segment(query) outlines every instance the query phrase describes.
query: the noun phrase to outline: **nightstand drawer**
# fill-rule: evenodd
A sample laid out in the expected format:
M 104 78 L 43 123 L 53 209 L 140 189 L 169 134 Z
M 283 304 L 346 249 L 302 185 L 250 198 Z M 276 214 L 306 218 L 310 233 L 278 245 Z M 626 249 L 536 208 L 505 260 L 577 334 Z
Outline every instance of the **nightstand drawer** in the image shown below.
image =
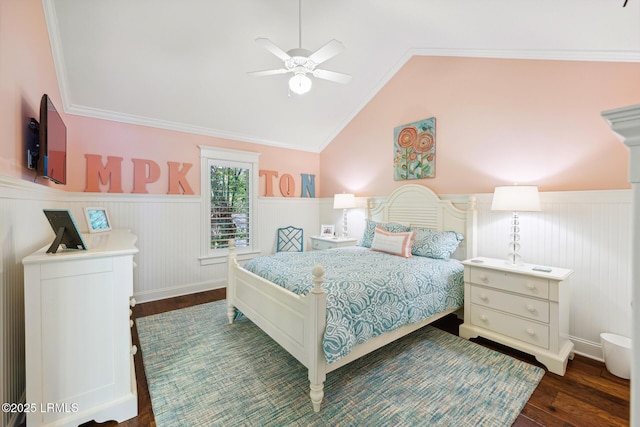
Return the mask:
M 338 248 L 353 246 L 357 245 L 357 239 L 353 238 L 333 238 L 329 237 L 311 236 L 311 248 L 314 250 L 318 250 Z
M 470 267 L 470 282 L 481 285 L 518 293 L 529 296 L 548 299 L 549 297 L 549 284 L 547 279 L 514 273 L 498 271 L 482 268 L 478 268 Z
M 320 250 L 333 248 L 337 247 L 332 242 L 323 240 L 316 239 L 312 239 L 312 249 L 316 250 Z
M 530 298 L 513 294 L 506 293 L 488 288 L 472 285 L 471 288 L 471 302 L 480 305 L 542 322 L 549 323 L 549 302 L 545 300 Z
M 477 305 L 471 304 L 471 323 L 476 326 L 490 330 L 498 333 L 545 349 L 549 349 L 549 327 L 542 324 L 515 317 Z

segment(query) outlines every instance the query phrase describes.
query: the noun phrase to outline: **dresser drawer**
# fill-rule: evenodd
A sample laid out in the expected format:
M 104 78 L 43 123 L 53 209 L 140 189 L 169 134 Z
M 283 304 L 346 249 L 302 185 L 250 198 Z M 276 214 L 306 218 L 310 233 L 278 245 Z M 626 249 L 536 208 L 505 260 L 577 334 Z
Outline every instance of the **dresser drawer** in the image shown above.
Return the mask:
M 481 306 L 475 304 L 471 304 L 471 323 L 476 326 L 487 329 L 512 338 L 547 349 L 549 348 L 549 327 L 546 325 L 523 319 L 503 313 Z
M 511 294 L 488 288 L 472 285 L 471 288 L 471 302 L 480 305 L 542 322 L 549 323 L 549 301 Z
M 473 283 L 530 296 L 547 299 L 549 298 L 549 283 L 547 279 L 514 273 L 508 272 L 496 271 L 488 269 L 470 267 L 470 282 Z

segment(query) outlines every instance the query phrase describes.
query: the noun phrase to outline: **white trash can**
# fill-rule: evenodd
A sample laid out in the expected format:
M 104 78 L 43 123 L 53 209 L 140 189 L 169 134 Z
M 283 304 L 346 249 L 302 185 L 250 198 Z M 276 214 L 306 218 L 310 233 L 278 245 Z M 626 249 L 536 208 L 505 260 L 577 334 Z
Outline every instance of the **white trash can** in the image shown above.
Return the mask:
M 600 335 L 602 342 L 604 359 L 606 367 L 612 374 L 625 379 L 630 379 L 631 359 L 631 339 L 623 336 L 610 333 L 602 333 Z

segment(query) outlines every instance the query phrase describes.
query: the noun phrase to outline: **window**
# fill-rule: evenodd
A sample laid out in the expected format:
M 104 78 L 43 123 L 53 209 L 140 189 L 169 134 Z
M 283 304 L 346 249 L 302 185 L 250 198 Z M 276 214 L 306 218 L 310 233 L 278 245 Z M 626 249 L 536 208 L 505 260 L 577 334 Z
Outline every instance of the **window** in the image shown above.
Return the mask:
M 251 239 L 251 235 L 249 227 L 250 211 L 249 197 L 253 189 L 249 189 L 250 175 L 250 168 L 217 165 L 215 160 L 210 160 L 209 170 L 211 183 L 210 196 L 210 220 L 211 230 L 210 249 L 228 248 L 229 239 L 235 239 L 236 247 L 249 247 Z
M 203 227 L 202 258 L 204 262 L 208 259 L 212 262 L 222 262 L 221 257 L 225 257 L 228 253 L 230 239 L 235 239 L 236 246 L 238 253 L 248 253 L 257 251 L 257 234 L 255 230 L 255 219 L 253 213 L 257 198 L 258 184 L 258 153 L 240 151 L 201 146 L 201 163 L 202 183 L 201 188 L 203 211 Z

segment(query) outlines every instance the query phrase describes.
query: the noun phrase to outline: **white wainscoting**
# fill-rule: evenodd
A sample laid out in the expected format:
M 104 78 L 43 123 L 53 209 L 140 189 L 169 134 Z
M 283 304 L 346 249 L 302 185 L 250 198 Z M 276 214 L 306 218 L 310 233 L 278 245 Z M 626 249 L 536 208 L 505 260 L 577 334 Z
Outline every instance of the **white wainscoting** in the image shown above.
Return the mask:
M 18 402 L 24 399 L 24 311 L 22 258 L 50 242 L 54 236 L 42 212 L 43 208 L 70 208 L 80 227 L 85 230 L 83 206 L 105 206 L 115 227 L 131 229 L 138 237 L 139 252 L 134 279 L 134 290 L 138 301 L 148 301 L 226 286 L 226 263 L 203 265 L 199 263 L 200 200 L 197 196 L 109 194 L 105 193 L 69 193 L 23 180 L 0 176 L 0 332 L 4 338 L 0 344 L 0 402 Z M 602 358 L 599 334 L 604 331 L 630 336 L 631 326 L 630 230 L 631 216 L 631 190 L 558 192 L 541 194 L 543 211 L 539 213 L 521 213 L 522 254 L 528 262 L 572 268 L 575 272 L 568 282 L 572 292 L 570 333 L 578 352 L 597 359 Z M 292 225 L 304 227 L 307 249 L 310 236 L 318 234 L 320 223 L 334 224 L 339 233 L 342 222 L 342 211 L 332 209 L 332 199 L 262 198 L 258 201 L 260 253 L 274 252 L 277 227 Z M 505 255 L 510 214 L 490 211 L 491 194 L 477 194 L 478 220 L 478 251 L 480 255 L 499 258 Z M 350 236 L 361 237 L 364 223 L 364 208 L 348 211 Z M 463 209 L 469 197 L 464 195 L 442 196 Z M 1 413 L 2 427 L 16 425 L 18 419 L 15 414 Z
M 24 270 L 21 262 L 24 257 L 45 245 L 51 230 L 42 212 L 42 208 L 59 207 L 59 197 L 65 193 L 26 181 L 0 176 L 0 334 L 2 338 L 0 342 L 0 403 L 15 403 L 24 402 L 25 394 L 24 285 Z M 0 415 L 0 423 L 2 427 L 18 425 L 23 418 L 21 414 L 2 411 Z
M 533 213 L 526 212 L 520 213 L 521 254 L 527 263 L 569 268 L 575 271 L 566 283 L 571 289 L 570 334 L 577 353 L 602 361 L 602 350 L 599 336 L 601 332 L 610 332 L 631 337 L 631 234 L 631 190 L 597 191 L 541 192 L 542 211 Z M 477 200 L 478 220 L 478 255 L 496 258 L 506 258 L 511 214 L 507 212 L 494 212 L 490 210 L 492 194 L 474 194 Z M 360 238 L 363 230 L 364 208 L 348 210 L 349 236 Z M 342 223 L 341 211 L 332 210 L 331 199 L 323 199 L 320 218 L 323 222 L 334 223 L 337 231 Z M 458 208 L 467 209 L 468 195 L 441 195 L 443 199 L 451 200 Z
M 631 190 L 615 190 L 609 191 L 541 192 L 542 212 L 521 213 L 521 253 L 527 263 L 572 268 L 574 272 L 567 282 L 571 290 L 570 335 L 575 345 L 576 352 L 602 360 L 600 332 L 610 332 L 631 337 L 631 196 Z M 499 258 L 506 255 L 510 221 L 510 213 L 490 211 L 491 195 L 478 195 L 478 251 L 480 255 Z
M 83 208 L 87 206 L 101 206 L 107 208 L 114 228 L 130 228 L 138 237 L 139 253 L 136 257 L 137 268 L 134 273 L 134 296 L 138 302 L 157 300 L 226 286 L 227 264 L 224 258 L 218 263 L 200 264 L 201 207 L 200 196 L 152 195 L 119 195 L 100 193 L 75 193 L 69 196 L 69 206 L 75 218 L 83 218 Z M 302 227 L 308 237 L 318 226 L 318 200 L 303 198 L 282 198 L 260 197 L 258 203 L 257 243 L 261 254 L 275 252 L 276 228 L 291 225 Z
M 72 193 L 18 179 L 0 176 L 0 333 L 4 337 L 0 344 L 0 402 L 24 402 L 25 379 L 24 334 L 24 278 L 21 260 L 29 254 L 51 242 L 54 235 L 42 212 L 44 208 L 59 208 L 70 209 L 80 229 L 87 230 L 83 207 L 102 206 L 107 208 L 114 228 L 130 228 L 138 237 L 137 244 L 140 250 L 135 259 L 137 266 L 134 273 L 134 295 L 139 302 L 161 299 L 226 286 L 226 263 L 200 265 L 200 198 L 196 196 L 112 194 L 106 193 Z M 293 224 L 302 227 L 306 237 L 317 234 L 319 227 L 319 200 L 294 198 L 258 198 L 258 236 L 262 254 L 275 250 L 276 228 Z M 0 427 L 15 426 L 21 421 L 18 414 L 4 413 L 0 414 Z

